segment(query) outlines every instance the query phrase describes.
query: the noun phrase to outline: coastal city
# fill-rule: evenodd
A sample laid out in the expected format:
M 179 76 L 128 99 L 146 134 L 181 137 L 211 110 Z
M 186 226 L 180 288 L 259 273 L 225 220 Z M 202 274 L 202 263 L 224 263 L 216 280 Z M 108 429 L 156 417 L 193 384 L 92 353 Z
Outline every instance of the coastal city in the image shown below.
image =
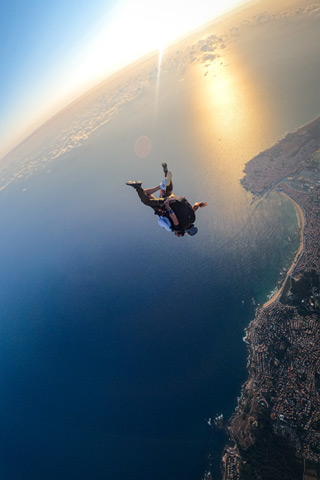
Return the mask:
M 295 132 L 288 134 L 273 147 L 258 155 L 246 165 L 244 177 L 241 182 L 243 187 L 255 195 L 262 197 L 275 190 L 288 197 L 294 204 L 298 214 L 301 231 L 300 248 L 280 288 L 270 300 L 257 308 L 256 316 L 247 329 L 245 338 L 249 351 L 248 367 L 249 377 L 242 390 L 237 408 L 227 427 L 230 440 L 223 453 L 222 468 L 224 480 L 235 480 L 257 478 L 272 479 L 276 478 L 314 480 L 320 478 L 320 293 L 319 285 L 320 273 L 319 239 L 320 235 L 320 116 Z

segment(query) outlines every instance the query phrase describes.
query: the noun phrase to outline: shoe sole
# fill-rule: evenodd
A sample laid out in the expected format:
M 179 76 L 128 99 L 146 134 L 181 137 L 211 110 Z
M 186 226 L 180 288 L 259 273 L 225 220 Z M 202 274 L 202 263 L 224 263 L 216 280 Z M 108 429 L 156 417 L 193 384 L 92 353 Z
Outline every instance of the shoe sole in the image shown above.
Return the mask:
M 168 172 L 167 166 L 167 163 L 162 163 L 162 167 L 165 174 L 166 173 Z

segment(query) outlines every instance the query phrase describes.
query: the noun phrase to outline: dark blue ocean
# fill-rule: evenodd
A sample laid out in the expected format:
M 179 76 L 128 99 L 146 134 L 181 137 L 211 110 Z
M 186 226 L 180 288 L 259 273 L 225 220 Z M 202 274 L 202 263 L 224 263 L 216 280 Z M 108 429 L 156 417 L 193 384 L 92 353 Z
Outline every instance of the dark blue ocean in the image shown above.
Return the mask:
M 210 465 L 218 479 L 220 454 L 225 440 L 223 433 L 210 427 L 206 421 L 220 412 L 228 419 L 235 407 L 246 375 L 247 350 L 243 340 L 244 330 L 254 316 L 255 304 L 264 302 L 281 278 L 280 272 L 290 265 L 299 242 L 298 220 L 293 205 L 278 194 L 269 194 L 259 203 L 239 185 L 244 165 L 256 154 L 275 143 L 283 134 L 309 120 L 307 113 L 294 115 L 288 110 L 278 115 L 273 105 L 241 88 L 242 76 L 231 110 L 197 94 L 208 86 L 209 79 L 203 77 L 204 86 L 196 84 L 193 78 L 168 90 L 163 84 L 156 117 L 153 102 L 142 99 L 129 103 L 109 123 L 98 130 L 80 147 L 72 150 L 29 177 L 16 180 L 0 193 L 0 386 L 0 477 L 6 480 L 117 480 L 199 480 Z M 141 179 L 145 187 L 154 186 L 162 180 L 161 163 L 165 160 L 173 172 L 174 193 L 186 196 L 190 202 L 207 201 L 209 206 L 197 212 L 197 237 L 178 238 L 159 228 L 152 210 L 141 204 L 134 190 L 124 184 L 129 179 Z M 153 148 L 148 158 L 138 158 L 134 152 L 134 144 L 139 135 L 148 135 Z

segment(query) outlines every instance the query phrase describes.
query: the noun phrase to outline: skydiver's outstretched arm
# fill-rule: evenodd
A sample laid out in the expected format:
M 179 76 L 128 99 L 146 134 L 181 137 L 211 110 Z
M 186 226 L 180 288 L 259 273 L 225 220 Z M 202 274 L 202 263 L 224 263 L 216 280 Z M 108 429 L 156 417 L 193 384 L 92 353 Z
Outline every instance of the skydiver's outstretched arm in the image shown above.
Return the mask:
M 196 212 L 200 206 L 201 209 L 202 208 L 206 206 L 207 206 L 207 202 L 196 202 L 192 207 L 194 212 Z

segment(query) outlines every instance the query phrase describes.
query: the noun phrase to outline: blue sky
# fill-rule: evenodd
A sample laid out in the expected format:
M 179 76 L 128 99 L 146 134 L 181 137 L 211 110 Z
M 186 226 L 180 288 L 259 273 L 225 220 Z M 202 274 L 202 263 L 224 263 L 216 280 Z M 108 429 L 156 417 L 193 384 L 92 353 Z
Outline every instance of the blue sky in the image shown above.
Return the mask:
M 15 138 L 22 140 L 24 132 L 29 133 L 37 123 L 37 119 L 44 120 L 47 111 L 54 110 L 54 102 L 60 108 L 59 100 L 62 83 L 72 76 L 70 71 L 74 65 L 75 52 L 79 52 L 95 30 L 101 28 L 102 18 L 107 24 L 108 16 L 112 14 L 112 2 L 94 0 L 88 9 L 88 2 L 76 0 L 38 1 L 11 0 L 2 5 L 2 11 L 0 19 L 0 32 L 2 73 L 0 82 L 1 138 L 8 141 L 9 147 L 14 145 Z
M 1 5 L 0 28 L 1 55 L 0 104 L 1 115 L 0 158 L 42 123 L 82 93 L 114 71 L 150 51 L 163 47 L 177 37 L 244 2 L 240 0 L 224 0 L 213 2 L 209 0 L 186 1 L 174 0 L 92 0 L 9 0 L 5 0 Z

